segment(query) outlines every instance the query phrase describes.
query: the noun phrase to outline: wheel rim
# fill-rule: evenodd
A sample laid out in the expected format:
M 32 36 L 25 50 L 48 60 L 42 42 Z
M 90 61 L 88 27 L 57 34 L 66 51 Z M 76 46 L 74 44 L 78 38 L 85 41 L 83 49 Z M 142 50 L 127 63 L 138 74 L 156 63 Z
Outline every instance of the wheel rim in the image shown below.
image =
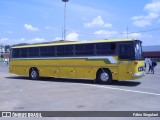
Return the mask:
M 107 73 L 103 73 L 100 75 L 100 79 L 105 82 L 109 80 L 109 75 Z
M 37 72 L 33 70 L 31 73 L 31 77 L 34 78 L 38 77 L 37 76 Z

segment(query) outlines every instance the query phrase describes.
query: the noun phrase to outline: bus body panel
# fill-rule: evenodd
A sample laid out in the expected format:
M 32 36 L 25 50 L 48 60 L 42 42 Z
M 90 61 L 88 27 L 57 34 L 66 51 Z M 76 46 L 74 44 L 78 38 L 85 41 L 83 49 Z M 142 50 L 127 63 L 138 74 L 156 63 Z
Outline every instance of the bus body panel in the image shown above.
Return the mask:
M 39 73 L 39 77 L 47 77 L 64 78 L 91 79 L 95 80 L 97 77 L 97 72 L 100 70 L 106 70 L 110 72 L 112 76 L 111 76 L 113 80 L 131 80 L 139 78 L 144 76 L 144 72 L 143 68 L 145 63 L 141 60 L 140 52 L 141 52 L 139 48 L 141 48 L 141 42 L 138 40 L 128 39 L 130 40 L 116 40 L 118 41 L 111 40 L 107 40 L 91 42 L 82 42 L 64 43 L 50 44 L 34 45 L 20 46 L 11 48 L 10 71 L 10 73 L 21 75 L 29 76 L 30 68 L 37 68 Z M 131 57 L 126 58 L 126 51 L 132 50 L 130 55 Z M 136 49 L 136 53 L 139 55 L 135 57 L 139 60 L 134 59 L 135 55 L 134 49 Z
M 119 80 L 127 79 L 130 80 L 132 79 L 132 75 L 133 71 L 132 61 L 120 61 L 119 64 L 119 73 L 118 71 L 119 75 Z
M 71 59 L 65 60 L 67 59 L 61 60 L 57 60 L 59 59 L 53 60 L 14 60 L 10 61 L 10 73 L 16 74 L 19 75 L 23 75 L 28 76 L 29 74 L 29 70 L 34 67 L 38 69 L 40 77 L 46 77 L 65 78 L 75 78 L 92 79 L 96 79 L 96 74 L 98 70 L 102 68 L 107 69 L 110 71 L 111 71 L 112 77 L 115 80 L 119 79 L 118 78 L 118 64 L 115 64 L 107 63 L 105 59 L 85 59 L 79 58 L 81 59 Z
M 144 71 L 138 71 L 139 67 L 144 70 L 144 61 L 120 61 L 119 66 L 119 80 L 122 80 L 126 79 L 131 80 L 140 78 L 144 76 Z
M 143 77 L 145 75 L 144 71 L 145 67 L 144 69 L 145 64 L 144 61 L 135 61 L 132 63 L 133 67 L 133 79 L 137 79 Z

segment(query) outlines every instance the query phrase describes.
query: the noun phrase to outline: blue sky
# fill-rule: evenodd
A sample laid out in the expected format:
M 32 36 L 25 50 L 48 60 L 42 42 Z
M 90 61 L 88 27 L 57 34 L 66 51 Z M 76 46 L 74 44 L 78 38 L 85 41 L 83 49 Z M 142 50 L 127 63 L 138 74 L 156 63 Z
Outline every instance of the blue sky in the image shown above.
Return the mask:
M 128 28 L 128 37 L 133 38 L 139 39 L 143 41 L 143 45 L 160 45 L 160 29 L 151 31 L 147 31 L 149 30 L 160 28 L 160 0 L 70 0 L 67 4 L 66 32 L 66 39 L 74 41 L 93 40 L 103 39 L 126 38 L 127 36 L 127 26 Z M 0 44 L 4 44 L 9 45 L 20 43 L 28 43 L 47 42 L 62 39 L 62 32 L 64 20 L 64 3 L 60 0 L 1 0 L 0 5 L 1 10 L 0 11 Z M 147 32 L 138 32 L 140 31 L 145 31 Z M 138 33 L 132 33 L 136 31 Z

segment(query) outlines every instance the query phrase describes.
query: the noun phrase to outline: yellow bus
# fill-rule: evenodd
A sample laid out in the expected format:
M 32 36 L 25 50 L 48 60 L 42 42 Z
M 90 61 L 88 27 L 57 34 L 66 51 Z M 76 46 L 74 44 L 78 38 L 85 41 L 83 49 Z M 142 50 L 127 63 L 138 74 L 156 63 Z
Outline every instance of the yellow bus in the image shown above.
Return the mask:
M 77 79 L 87 79 L 94 80 L 102 84 L 111 84 L 115 80 L 132 80 L 140 78 L 144 76 L 144 59 L 142 49 L 142 43 L 140 40 L 130 39 L 116 39 L 114 40 L 102 40 L 90 41 L 68 42 L 57 43 L 41 44 L 36 44 L 20 46 L 15 46 L 11 48 L 10 55 L 10 73 L 16 74 L 18 75 L 29 76 L 30 79 L 34 80 L 40 77 L 68 78 Z

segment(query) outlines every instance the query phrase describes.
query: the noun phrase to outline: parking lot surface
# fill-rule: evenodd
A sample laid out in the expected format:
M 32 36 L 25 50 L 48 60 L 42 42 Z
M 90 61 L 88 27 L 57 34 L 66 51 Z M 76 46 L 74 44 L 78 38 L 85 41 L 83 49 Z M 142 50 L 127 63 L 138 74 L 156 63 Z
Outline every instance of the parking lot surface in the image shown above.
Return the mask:
M 0 111 L 160 111 L 160 62 L 155 68 L 155 74 L 147 74 L 142 78 L 137 80 L 131 81 L 119 81 L 115 82 L 111 85 L 104 85 L 94 84 L 94 82 L 90 80 L 80 80 L 60 79 L 46 78 L 42 78 L 38 80 L 29 80 L 28 77 L 9 74 L 8 69 L 9 67 L 2 62 L 0 62 Z M 158 120 L 159 118 L 138 118 L 143 120 L 149 119 Z M 107 119 L 105 118 L 92 118 L 93 120 L 96 119 Z M 69 120 L 74 118 L 62 118 Z M 126 118 L 118 118 L 120 119 L 129 120 Z M 53 118 L 56 119 L 61 119 L 59 118 Z M 80 118 L 83 119 L 88 119 L 86 118 Z M 112 118 L 106 118 L 109 119 L 114 119 Z M 47 119 L 52 119 L 51 117 Z M 133 119 L 135 118 L 128 118 Z

